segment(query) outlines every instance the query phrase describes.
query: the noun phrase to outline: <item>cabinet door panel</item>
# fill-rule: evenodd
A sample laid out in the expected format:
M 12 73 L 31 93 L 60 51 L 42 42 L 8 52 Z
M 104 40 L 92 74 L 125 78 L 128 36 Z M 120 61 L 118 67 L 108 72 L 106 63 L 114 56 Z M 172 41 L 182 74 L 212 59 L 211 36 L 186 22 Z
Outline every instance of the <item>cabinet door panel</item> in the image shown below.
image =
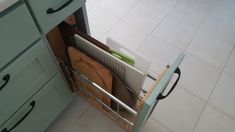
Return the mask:
M 25 49 L 40 37 L 39 33 L 33 20 L 25 4 L 23 4 L 18 7 L 4 16 L 0 17 L 0 41 L 1 39 L 0 46 L 1 44 L 0 53 L 0 69 L 8 62 Z
M 42 40 L 35 44 L 32 48 L 31 48 L 5 69 L 0 73 L 0 86 L 2 86 L 7 82 L 3 80 L 2 79 L 8 75 L 9 75 L 9 80 L 5 86 L 0 90 L 0 125 L 11 115 L 37 91 L 51 78 L 56 74 L 57 70 L 53 60 L 46 46 L 43 42 Z
M 71 100 L 73 96 L 72 97 L 72 93 L 69 88 L 67 88 L 62 77 L 58 74 L 50 81 L 34 96 L 11 117 L 0 129 L 1 132 L 4 128 L 5 129 L 9 130 L 10 129 L 18 123 L 18 125 L 10 132 L 43 132 L 48 126 L 68 104 Z M 26 114 L 28 114 L 23 120 L 19 122 L 19 120 L 23 118 Z M 34 103 L 34 105 L 31 104 Z

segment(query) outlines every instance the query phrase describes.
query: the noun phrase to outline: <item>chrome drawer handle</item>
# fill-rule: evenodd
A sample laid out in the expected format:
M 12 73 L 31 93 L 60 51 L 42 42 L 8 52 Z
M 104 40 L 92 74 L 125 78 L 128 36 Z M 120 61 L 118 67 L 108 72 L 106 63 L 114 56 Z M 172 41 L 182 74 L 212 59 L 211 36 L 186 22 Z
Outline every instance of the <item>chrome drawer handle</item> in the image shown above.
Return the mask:
M 178 74 L 178 76 L 175 82 L 172 86 L 168 93 L 165 95 L 161 94 L 163 93 L 159 94 L 160 95 L 156 98 L 159 100 L 161 100 L 165 98 L 170 95 L 170 94 L 174 89 L 178 83 L 179 80 L 181 76 L 181 71 L 178 67 L 175 71 L 176 74 Z
M 0 91 L 6 86 L 10 79 L 10 74 L 6 74 L 2 79 L 4 81 L 5 81 L 1 87 L 0 86 Z
M 59 7 L 55 9 L 51 8 L 50 7 L 47 11 L 47 14 L 52 14 L 61 10 L 66 7 L 71 3 L 73 2 L 73 0 L 69 0 L 63 4 Z
M 33 100 L 30 104 L 31 107 L 29 111 L 16 123 L 13 127 L 8 130 L 7 128 L 2 129 L 1 132 L 10 132 L 11 131 L 19 125 L 27 116 L 31 113 L 34 108 L 36 104 L 35 100 L 34 102 Z

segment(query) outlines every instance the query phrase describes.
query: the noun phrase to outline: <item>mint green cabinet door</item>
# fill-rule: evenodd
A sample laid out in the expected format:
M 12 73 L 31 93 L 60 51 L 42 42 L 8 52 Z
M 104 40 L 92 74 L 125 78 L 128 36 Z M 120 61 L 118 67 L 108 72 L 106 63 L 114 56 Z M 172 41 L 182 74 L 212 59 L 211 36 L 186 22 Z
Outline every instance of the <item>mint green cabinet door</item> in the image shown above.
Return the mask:
M 35 41 L 39 38 L 40 35 L 32 18 L 25 4 L 23 4 L 18 7 L 10 12 L 2 16 L 0 16 L 0 63 L 0 70 L 2 66 L 3 66 L 17 55 L 20 53 Z
M 140 112 L 138 112 L 138 118 L 134 126 L 133 132 L 139 132 L 141 129 L 145 124 L 149 117 L 151 116 L 152 112 L 155 108 L 159 100 L 163 99 L 169 95 L 170 93 L 165 96 L 161 94 L 164 92 L 164 91 L 169 82 L 170 81 L 171 81 L 173 75 L 176 73 L 178 74 L 178 77 L 175 83 L 176 86 L 178 81 L 177 81 L 180 77 L 180 70 L 178 67 L 182 61 L 184 57 L 184 54 L 180 54 L 176 59 L 172 65 L 170 65 L 170 67 L 166 72 L 162 78 L 159 82 L 155 89 L 154 89 L 152 93 L 145 102 Z M 174 88 L 174 86 L 172 86 L 172 91 Z
M 6 75 L 9 75 L 9 80 L 5 86 L 0 90 L 0 125 L 4 123 L 16 110 L 30 98 L 51 78 L 57 73 L 56 65 L 55 65 L 53 60 L 46 46 L 42 40 L 41 40 L 37 43 L 10 65 L 0 73 L 0 86 L 4 86 L 2 85 L 6 83 L 6 81 L 2 80 Z
M 13 130 L 10 132 L 43 132 L 48 126 L 68 104 L 71 100 L 73 96 L 72 97 L 72 92 L 66 86 L 62 77 L 58 74 L 50 81 L 34 96 L 22 107 L 12 116 L 13 117 L 6 122 L 0 129 L 0 131 L 5 130 Z M 19 124 L 16 127 L 15 124 Z M 15 128 L 12 127 L 15 126 Z
M 31 8 L 34 15 L 37 19 L 37 21 L 43 33 L 47 33 L 49 31 L 64 20 L 66 18 L 69 16 L 85 4 L 85 0 L 27 0 Z M 50 11 L 51 9 L 51 13 Z

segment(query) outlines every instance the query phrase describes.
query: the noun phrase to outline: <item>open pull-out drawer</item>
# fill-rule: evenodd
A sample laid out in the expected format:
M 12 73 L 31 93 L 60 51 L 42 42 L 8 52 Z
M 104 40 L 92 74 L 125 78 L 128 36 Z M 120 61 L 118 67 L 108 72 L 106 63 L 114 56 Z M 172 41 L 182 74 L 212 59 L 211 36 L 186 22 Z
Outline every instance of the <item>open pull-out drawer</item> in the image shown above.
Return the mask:
M 137 102 L 136 107 L 132 108 L 126 104 L 116 97 L 111 94 L 88 78 L 83 75 L 79 73 L 79 70 L 74 70 L 73 68 L 73 72 L 75 76 L 79 76 L 83 81 L 94 87 L 95 91 L 96 90 L 113 101 L 117 103 L 119 109 L 120 108 L 125 109 L 124 113 L 118 110 L 115 110 L 111 107 L 106 105 L 100 98 L 94 95 L 85 89 L 81 88 L 79 90 L 80 95 L 81 95 L 86 99 L 92 103 L 95 101 L 101 105 L 99 106 L 95 105 L 96 108 L 102 111 L 112 118 L 117 124 L 126 130 L 132 132 L 139 132 L 146 122 L 152 113 L 156 106 L 159 100 L 161 100 L 167 97 L 174 89 L 177 84 L 181 74 L 179 69 L 178 67 L 181 62 L 183 59 L 184 55 L 180 54 L 175 61 L 171 66 L 167 66 L 162 72 L 158 79 L 155 80 L 153 84 L 149 89 L 144 95 L 145 96 L 139 96 L 139 100 Z M 171 81 L 174 74 L 178 74 L 178 76 L 174 83 L 168 92 L 168 93 L 163 95 L 163 93 L 169 82 Z M 69 71 L 71 68 L 68 67 Z
M 72 87 L 72 89 L 76 89 L 76 92 L 83 97 L 95 107 L 103 112 L 111 118 L 116 123 L 127 131 L 132 132 L 139 132 L 146 122 L 151 115 L 157 104 L 159 100 L 166 98 L 174 89 L 178 82 L 180 78 L 181 73 L 178 67 L 184 58 L 184 54 L 179 54 L 175 61 L 171 65 L 167 65 L 162 71 L 156 78 L 150 75 L 145 74 L 147 78 L 148 77 L 154 80 L 152 86 L 147 90 L 142 90 L 141 94 L 134 92 L 133 93 L 137 97 L 137 101 L 136 101 L 134 106 L 130 106 L 123 101 L 117 97 L 113 95 L 84 75 L 78 69 L 74 69 L 72 66 L 60 59 L 58 61 L 66 72 L 67 77 Z M 75 77 L 79 77 L 81 81 L 85 82 L 86 84 L 90 86 L 96 91 L 104 96 L 115 102 L 116 107 L 115 108 L 106 104 L 100 96 L 94 95 L 94 92 L 87 91 L 87 89 L 82 87 L 83 86 L 78 86 Z M 69 33 L 62 29 L 61 32 L 63 37 L 67 35 L 71 38 L 74 38 L 75 45 L 76 47 L 77 38 L 73 34 L 77 32 Z M 85 36 L 89 43 L 95 42 L 94 46 L 101 42 L 89 37 Z M 174 81 L 174 82 L 169 91 L 164 94 L 164 92 L 169 83 Z M 178 74 L 177 78 L 173 80 L 172 79 L 175 74 Z M 72 43 L 67 41 L 67 39 L 64 39 L 66 43 Z

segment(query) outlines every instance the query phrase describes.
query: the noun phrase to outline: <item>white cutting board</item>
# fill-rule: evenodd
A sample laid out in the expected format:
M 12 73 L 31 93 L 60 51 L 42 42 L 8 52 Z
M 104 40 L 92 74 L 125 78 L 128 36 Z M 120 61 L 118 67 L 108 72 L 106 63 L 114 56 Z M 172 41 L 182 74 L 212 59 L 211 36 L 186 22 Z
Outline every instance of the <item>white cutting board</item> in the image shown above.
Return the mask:
M 125 84 L 129 87 L 138 95 L 139 95 L 144 81 L 146 77 L 146 75 L 145 73 L 130 65 L 120 60 L 109 53 L 91 43 L 78 35 L 75 34 L 75 39 L 77 46 L 78 49 L 85 53 L 89 56 L 103 64 L 111 70 L 122 80 L 123 80 Z
M 151 61 L 145 57 L 133 50 L 129 49 L 123 45 L 114 40 L 114 39 L 107 37 L 106 39 L 106 43 L 109 48 L 124 54 L 129 55 L 129 56 L 134 58 L 135 60 L 135 62 L 134 67 L 135 67 L 140 70 L 147 74 L 149 72 L 151 65 Z

